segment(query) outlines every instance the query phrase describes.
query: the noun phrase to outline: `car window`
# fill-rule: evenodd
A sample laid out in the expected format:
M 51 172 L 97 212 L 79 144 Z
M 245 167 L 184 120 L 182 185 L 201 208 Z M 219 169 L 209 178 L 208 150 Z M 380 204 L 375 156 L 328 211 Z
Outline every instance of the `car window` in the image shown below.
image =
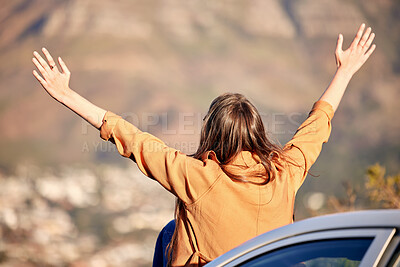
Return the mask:
M 276 266 L 299 267 L 317 267 L 321 266 L 326 267 L 344 266 L 349 267 L 358 266 L 371 243 L 372 243 L 373 238 L 360 238 L 358 239 L 336 239 L 319 241 L 303 243 L 278 249 L 258 256 L 243 263 L 239 266 L 253 267 L 262 266 Z

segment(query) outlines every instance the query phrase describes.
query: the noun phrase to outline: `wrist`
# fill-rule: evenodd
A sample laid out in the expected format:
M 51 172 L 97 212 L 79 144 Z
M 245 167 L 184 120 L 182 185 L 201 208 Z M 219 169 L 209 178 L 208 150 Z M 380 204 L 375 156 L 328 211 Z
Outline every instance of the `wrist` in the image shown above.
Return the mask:
M 350 81 L 354 73 L 349 70 L 342 67 L 338 67 L 336 71 L 336 72 L 335 76 L 340 77 L 349 81 Z
M 58 101 L 63 104 L 65 105 L 69 105 L 67 104 L 70 103 L 73 97 L 73 95 L 74 91 L 68 87 L 67 89 L 63 91 L 61 95 L 58 97 Z

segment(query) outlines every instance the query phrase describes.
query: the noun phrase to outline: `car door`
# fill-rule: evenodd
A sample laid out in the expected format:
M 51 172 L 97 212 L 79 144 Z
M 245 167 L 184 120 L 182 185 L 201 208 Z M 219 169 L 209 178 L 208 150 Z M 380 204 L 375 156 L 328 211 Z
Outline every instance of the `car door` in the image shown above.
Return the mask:
M 232 257 L 217 265 L 210 264 L 210 266 L 243 266 L 247 267 L 270 266 L 304 267 L 335 266 L 359 266 L 366 267 L 377 266 L 378 263 L 395 232 L 395 228 L 369 228 L 365 229 L 356 229 L 330 230 L 304 234 L 285 238 L 272 243 L 252 248 L 247 248 L 244 252 Z

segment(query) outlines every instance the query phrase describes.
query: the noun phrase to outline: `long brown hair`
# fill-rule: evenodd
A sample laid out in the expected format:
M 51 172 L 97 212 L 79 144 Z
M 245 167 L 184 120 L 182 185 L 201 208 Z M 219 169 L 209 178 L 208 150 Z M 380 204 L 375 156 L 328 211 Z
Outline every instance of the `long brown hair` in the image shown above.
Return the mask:
M 197 159 L 201 159 L 206 152 L 213 151 L 218 159 L 220 167 L 229 178 L 239 181 L 263 185 L 275 179 L 275 167 L 281 168 L 285 161 L 285 157 L 281 147 L 271 142 L 267 136 L 260 114 L 252 103 L 241 94 L 235 93 L 226 93 L 219 96 L 213 100 L 203 122 L 200 139 L 200 144 L 196 152 L 191 156 Z M 252 173 L 248 175 L 240 175 L 229 171 L 227 167 L 241 151 L 248 151 L 258 156 L 265 170 L 258 173 Z M 176 223 L 179 217 L 183 216 L 184 208 L 184 203 L 179 199 L 177 199 L 175 213 Z M 169 264 L 171 263 L 171 254 L 174 242 L 176 242 L 177 228 L 174 233 L 168 250 Z M 257 183 L 249 177 L 257 177 Z
M 271 142 L 267 136 L 260 114 L 252 103 L 245 97 L 241 94 L 235 93 L 226 93 L 214 99 L 211 104 L 208 112 L 204 119 L 203 125 L 201 131 L 200 144 L 195 154 L 191 155 L 195 158 L 201 159 L 203 154 L 209 151 L 213 151 L 220 163 L 221 169 L 232 179 L 239 180 L 245 182 L 251 182 L 247 176 L 234 174 L 228 171 L 226 167 L 241 151 L 248 151 L 258 156 L 266 172 L 250 175 L 266 179 L 260 184 L 265 184 L 275 178 L 274 165 L 281 165 L 277 159 L 284 157 L 280 146 Z

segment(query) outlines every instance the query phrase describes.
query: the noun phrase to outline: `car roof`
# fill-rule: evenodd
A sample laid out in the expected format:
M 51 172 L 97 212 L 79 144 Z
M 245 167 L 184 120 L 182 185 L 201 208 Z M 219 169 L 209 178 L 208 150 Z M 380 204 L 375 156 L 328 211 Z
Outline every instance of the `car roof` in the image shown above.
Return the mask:
M 233 249 L 222 256 L 215 259 L 212 265 L 221 263 L 231 256 L 241 254 L 246 251 L 272 243 L 282 239 L 308 233 L 324 231 L 328 230 L 360 228 L 395 228 L 400 229 L 400 210 L 391 210 L 375 210 L 357 211 L 325 215 L 311 218 L 296 222 L 262 234 L 252 239 Z

